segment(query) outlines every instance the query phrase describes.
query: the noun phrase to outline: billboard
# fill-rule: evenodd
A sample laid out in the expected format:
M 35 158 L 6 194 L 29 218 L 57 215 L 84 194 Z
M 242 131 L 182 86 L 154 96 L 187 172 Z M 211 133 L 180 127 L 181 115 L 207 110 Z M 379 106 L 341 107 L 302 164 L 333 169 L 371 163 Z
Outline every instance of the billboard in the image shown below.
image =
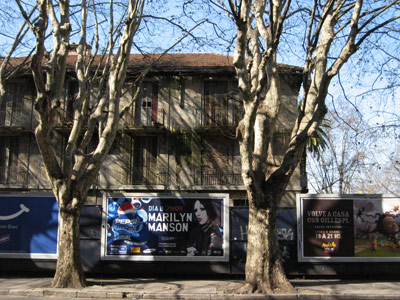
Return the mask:
M 400 216 L 400 198 L 392 195 L 298 195 L 297 200 L 298 234 L 298 253 L 299 261 L 307 262 L 328 261 L 336 262 L 377 261 L 400 261 L 400 232 L 399 228 Z
M 114 194 L 104 196 L 103 207 L 102 260 L 117 260 L 122 259 L 151 261 L 156 260 L 201 261 L 229 261 L 229 215 L 228 208 L 229 194 Z
M 34 196 L 27 194 L 10 194 L 6 195 L 0 195 L 0 257 L 15 258 L 57 258 L 58 221 L 58 205 L 54 196 L 50 195 Z

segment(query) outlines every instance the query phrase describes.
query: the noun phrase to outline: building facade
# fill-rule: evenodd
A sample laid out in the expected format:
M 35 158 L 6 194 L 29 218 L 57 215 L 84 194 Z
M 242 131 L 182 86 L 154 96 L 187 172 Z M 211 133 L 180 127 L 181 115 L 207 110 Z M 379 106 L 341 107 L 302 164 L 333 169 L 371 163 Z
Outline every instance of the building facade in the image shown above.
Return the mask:
M 102 192 L 156 192 L 175 191 L 183 193 L 191 192 L 220 192 L 229 193 L 231 201 L 230 205 L 246 205 L 246 195 L 242 180 L 239 147 L 235 135 L 235 129 L 243 113 L 242 104 L 236 87 L 237 83 L 231 57 L 217 54 L 167 54 L 161 61 L 155 64 L 143 83 L 141 95 L 121 121 L 119 132 L 110 153 L 102 168 L 87 204 L 99 204 Z M 49 191 L 50 187 L 36 143 L 33 132 L 38 122 L 33 103 L 35 91 L 32 79 L 27 73 L 7 83 L 7 93 L 1 105 L 0 116 L 0 190 L 5 191 Z M 297 96 L 301 81 L 301 73 L 299 68 L 288 66 L 280 66 L 283 103 L 282 111 L 274 141 L 273 150 L 279 155 L 283 154 L 297 111 Z M 70 54 L 71 73 L 67 76 L 65 98 L 59 109 L 54 133 L 61 156 L 67 138 L 71 122 L 73 100 L 77 91 L 77 84 L 72 73 L 74 56 Z M 129 85 L 137 73 L 152 58 L 140 55 L 132 55 L 126 87 L 122 102 L 126 105 L 132 98 L 133 92 Z M 295 172 L 282 205 L 293 206 L 296 193 L 302 189 L 300 185 L 300 172 Z

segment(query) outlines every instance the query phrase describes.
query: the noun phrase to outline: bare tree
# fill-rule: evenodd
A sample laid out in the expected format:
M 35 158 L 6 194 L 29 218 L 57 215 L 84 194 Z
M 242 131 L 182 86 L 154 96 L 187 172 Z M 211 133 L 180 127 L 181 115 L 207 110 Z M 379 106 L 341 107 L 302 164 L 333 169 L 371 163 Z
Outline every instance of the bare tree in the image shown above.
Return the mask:
M 366 179 L 360 183 L 360 190 L 367 192 L 374 193 L 388 193 L 398 195 L 400 194 L 400 162 L 399 158 L 400 154 L 400 147 L 399 143 L 398 138 L 395 138 L 395 147 L 394 151 L 390 153 L 389 157 L 384 157 L 384 162 L 379 164 L 371 165 L 366 172 Z
M 60 1 L 56 8 L 51 0 L 37 0 L 38 14 L 37 21 L 33 23 L 21 3 L 17 2 L 26 21 L 29 25 L 36 38 L 36 47 L 30 63 L 36 90 L 35 108 L 39 115 L 39 124 L 35 131 L 36 138 L 53 192 L 58 202 L 60 214 L 59 229 L 58 258 L 56 272 L 52 285 L 54 287 L 81 287 L 86 285 L 80 254 L 80 236 L 79 228 L 80 212 L 88 193 L 111 146 L 117 132 L 120 110 L 119 106 L 122 88 L 125 78 L 133 38 L 140 24 L 144 1 L 129 0 L 124 29 L 116 55 L 112 55 L 116 38 L 111 21 L 107 61 L 102 76 L 98 83 L 98 101 L 95 108 L 91 110 L 89 106 L 93 87 L 89 91 L 91 68 L 94 56 L 88 57 L 86 34 L 87 28 L 88 6 L 85 0 L 81 2 L 81 17 L 80 40 L 77 49 L 77 56 L 75 70 L 79 86 L 79 91 L 74 104 L 73 121 L 66 148 L 60 163 L 56 151 L 51 145 L 52 133 L 55 122 L 56 110 L 65 92 L 64 87 L 70 43 L 71 26 L 70 1 Z M 98 129 L 98 144 L 92 152 L 86 154 L 85 150 L 95 134 L 95 128 Z M 48 26 L 51 26 L 53 50 L 49 55 L 45 46 Z M 83 129 L 85 120 L 88 119 L 87 128 Z M 113 10 L 111 1 L 110 14 L 112 19 Z M 98 52 L 96 47 L 94 55 Z
M 307 160 L 308 165 L 307 167 L 308 183 L 313 193 L 335 193 L 342 194 L 359 192 L 358 188 L 358 184 L 363 176 L 363 171 L 370 165 L 374 163 L 372 154 L 375 149 L 373 146 L 377 140 L 377 136 L 370 131 L 368 126 L 354 108 L 351 110 L 346 102 L 341 101 L 340 112 L 332 110 L 326 115 L 326 119 L 329 120 L 329 126 L 326 130 L 326 140 L 327 146 L 323 149 L 316 149 L 317 152 L 310 153 Z M 340 106 L 336 105 L 337 110 Z
M 400 125 L 398 117 L 390 113 L 393 122 L 385 118 L 385 124 L 373 127 L 371 126 L 370 131 L 372 131 L 371 138 L 372 141 L 368 158 L 369 163 L 363 168 L 357 176 L 360 179 L 353 183 L 357 192 L 369 193 L 398 194 L 400 193 L 399 177 L 400 173 L 400 162 L 399 158 L 400 152 L 400 137 L 399 133 Z
M 234 61 L 245 112 L 237 130 L 242 160 L 242 176 L 246 187 L 249 204 L 249 219 L 246 270 L 246 284 L 242 287 L 241 292 L 283 293 L 294 290 L 282 269 L 276 233 L 276 220 L 279 203 L 291 176 L 302 157 L 307 140 L 315 134 L 327 111 L 325 102 L 331 81 L 343 66 L 367 38 L 385 25 L 398 19 L 398 1 L 376 1 L 370 5 L 360 0 L 354 1 L 313 1 L 309 7 L 304 6 L 300 7 L 290 0 L 253 1 L 245 0 L 239 1 L 229 0 L 227 4 L 222 1 L 218 2 L 230 15 L 237 27 L 237 41 L 234 56 Z M 305 12 L 304 19 L 307 24 L 304 49 L 303 92 L 300 109 L 285 153 L 281 161 L 270 151 L 282 100 L 278 77 L 277 54 L 285 23 L 295 12 Z M 298 52 L 302 54 L 303 47 Z
M 314 154 L 309 153 L 307 157 L 307 170 L 308 184 L 312 193 L 344 194 L 365 193 L 388 193 L 397 194 L 399 190 L 399 159 L 399 140 L 398 136 L 399 123 L 392 124 L 386 119 L 384 124 L 371 124 L 359 114 L 352 111 L 348 104 L 340 108 L 340 113 L 330 111 L 327 116 L 332 126 L 327 131 L 326 141 L 329 146 L 322 150 L 318 149 Z
M 80 234 L 79 229 L 81 209 L 116 136 L 120 120 L 139 95 L 141 82 L 151 66 L 147 67 L 137 76 L 131 89 L 132 93 L 131 102 L 122 108 L 121 96 L 126 88 L 125 82 L 133 40 L 144 18 L 145 0 L 131 0 L 120 2 L 110 1 L 108 7 L 102 2 L 82 0 L 78 5 L 72 5 L 69 0 L 57 1 L 56 5 L 52 0 L 37 0 L 37 9 L 33 15 L 28 15 L 24 2 L 16 0 L 22 15 L 34 35 L 36 43 L 34 52 L 30 59 L 30 65 L 36 89 L 35 109 L 39 116 L 39 123 L 35 131 L 36 139 L 53 192 L 59 205 L 59 223 L 58 256 L 56 271 L 52 284 L 53 287 L 82 287 L 86 285 L 86 280 L 83 272 L 80 253 Z M 65 83 L 72 50 L 71 41 L 74 35 L 79 35 L 79 41 L 76 46 L 75 70 L 78 91 L 73 100 L 72 122 L 65 147 L 60 156 L 54 144 L 53 135 L 56 122 L 57 110 L 65 95 Z M 107 40 L 106 49 L 99 55 L 100 42 Z M 102 14 L 103 25 L 108 24 L 108 33 L 100 32 L 107 27 L 101 27 L 99 18 Z M 184 34 L 178 42 L 191 33 L 184 29 Z M 72 23 L 79 27 L 72 32 Z M 89 42 L 95 45 L 90 51 Z M 48 41 L 47 36 L 51 36 L 53 41 Z M 163 53 L 175 47 L 176 43 Z M 52 51 L 47 51 L 47 47 L 52 47 Z M 92 35 L 91 40 L 88 36 L 89 31 Z

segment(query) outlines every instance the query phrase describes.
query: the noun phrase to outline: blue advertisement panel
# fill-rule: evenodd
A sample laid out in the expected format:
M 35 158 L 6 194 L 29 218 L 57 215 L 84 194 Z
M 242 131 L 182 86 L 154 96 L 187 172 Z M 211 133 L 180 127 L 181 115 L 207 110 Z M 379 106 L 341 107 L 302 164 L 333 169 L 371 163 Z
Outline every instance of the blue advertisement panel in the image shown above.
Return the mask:
M 224 194 L 190 195 L 163 195 L 137 194 L 125 195 L 112 195 L 106 196 L 104 201 L 105 215 L 103 222 L 105 230 L 103 237 L 103 259 L 164 260 L 189 260 L 212 261 L 228 261 L 228 217 L 227 206 L 228 196 Z
M 58 205 L 54 196 L 6 195 L 0 195 L 0 257 L 11 257 L 52 258 L 56 258 L 57 252 L 58 220 Z

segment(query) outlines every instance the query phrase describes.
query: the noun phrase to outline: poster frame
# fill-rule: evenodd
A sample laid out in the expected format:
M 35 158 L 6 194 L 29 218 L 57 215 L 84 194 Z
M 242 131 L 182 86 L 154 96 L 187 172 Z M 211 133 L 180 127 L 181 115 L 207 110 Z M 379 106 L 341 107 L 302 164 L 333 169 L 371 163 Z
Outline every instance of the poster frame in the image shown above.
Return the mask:
M 141 261 L 145 262 L 158 261 L 198 262 L 228 262 L 229 260 L 230 247 L 229 240 L 229 224 L 229 193 L 140 193 L 129 192 L 125 193 L 103 193 L 102 214 L 101 243 L 100 260 L 117 261 L 125 260 L 130 261 Z M 150 197 L 162 199 L 171 198 L 194 199 L 210 199 L 214 198 L 223 199 L 223 204 L 222 209 L 223 217 L 222 221 L 224 230 L 223 234 L 224 252 L 222 256 L 174 256 L 170 255 L 166 256 L 146 255 L 126 255 L 122 254 L 118 255 L 107 255 L 107 199 L 110 198 L 137 197 Z
M 297 242 L 298 262 L 312 262 L 310 263 L 327 262 L 400 262 L 400 257 L 361 257 L 351 256 L 343 257 L 315 256 L 313 257 L 304 255 L 304 244 L 303 213 L 303 200 L 307 199 L 336 200 L 341 200 L 346 201 L 350 200 L 377 201 L 382 201 L 386 199 L 394 200 L 398 198 L 400 202 L 400 196 L 389 194 L 296 194 L 296 199 L 297 232 Z
M 58 258 L 58 250 L 59 228 L 59 211 L 58 209 L 57 218 L 57 223 L 56 246 L 56 253 L 30 253 L 4 252 L 0 253 L 0 258 L 4 258 L 27 259 L 49 259 L 53 260 Z M 0 198 L 6 197 L 31 198 L 38 198 L 36 197 L 45 198 L 55 198 L 53 193 L 43 192 L 31 192 L 27 193 L 15 192 L 0 192 Z

